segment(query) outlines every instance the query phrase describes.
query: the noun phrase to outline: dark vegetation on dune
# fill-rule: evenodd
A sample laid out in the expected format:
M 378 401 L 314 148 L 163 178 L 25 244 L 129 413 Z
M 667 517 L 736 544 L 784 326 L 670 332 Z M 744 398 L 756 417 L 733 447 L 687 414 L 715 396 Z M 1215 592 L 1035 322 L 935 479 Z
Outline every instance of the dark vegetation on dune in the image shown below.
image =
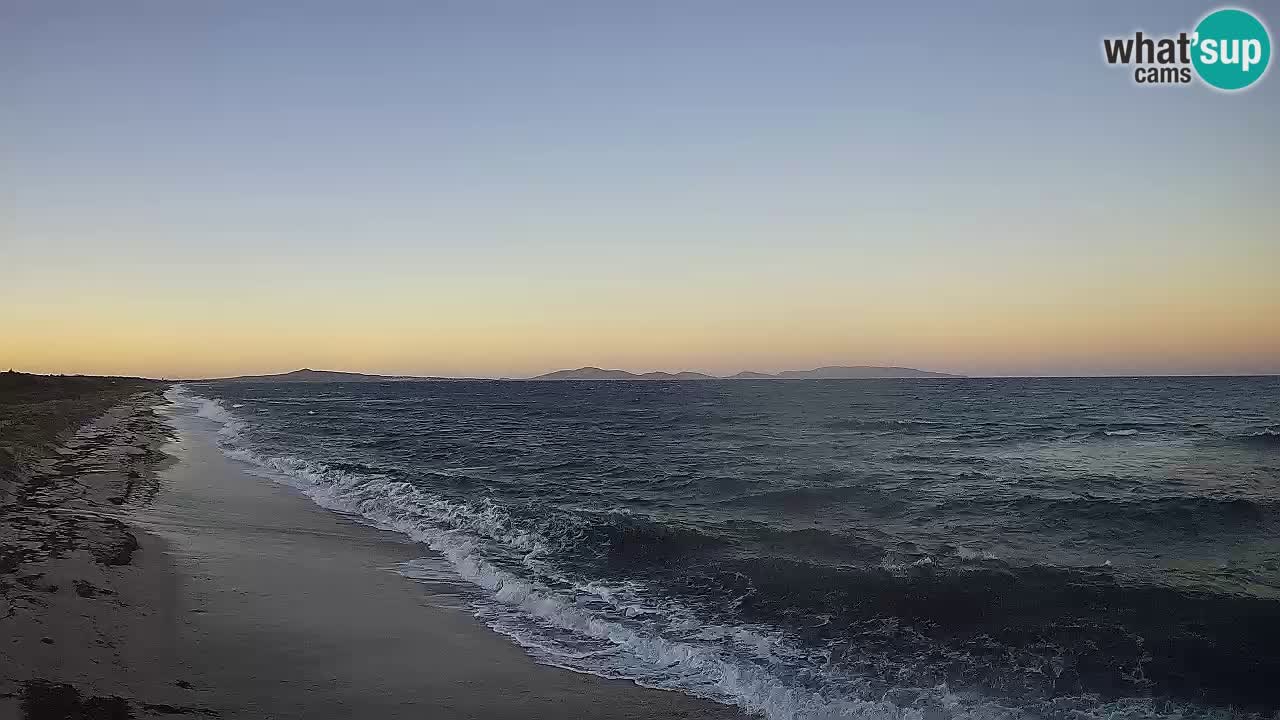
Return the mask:
M 27 481 L 23 466 L 33 460 L 51 455 L 58 442 L 67 438 L 79 427 L 128 396 L 143 390 L 162 387 L 164 383 L 143 378 L 39 375 L 11 371 L 0 373 L 0 508 L 14 504 Z
M 132 377 L 48 376 L 7 371 L 0 374 L 0 479 L 7 480 L 15 462 L 25 457 L 47 455 L 58 440 L 63 439 L 83 424 L 126 397 L 142 390 L 159 388 L 165 384 L 160 381 Z M 0 503 L 4 496 L 0 490 Z

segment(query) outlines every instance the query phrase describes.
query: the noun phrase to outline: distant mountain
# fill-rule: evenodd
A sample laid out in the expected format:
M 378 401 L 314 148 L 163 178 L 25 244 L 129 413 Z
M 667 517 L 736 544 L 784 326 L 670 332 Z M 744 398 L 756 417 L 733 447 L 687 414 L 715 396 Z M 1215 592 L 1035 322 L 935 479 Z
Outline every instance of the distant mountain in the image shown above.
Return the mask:
M 709 380 L 720 379 L 713 376 L 691 371 L 682 371 L 675 374 L 658 371 L 638 375 L 638 379 L 651 380 Z
M 863 379 L 886 378 L 955 378 L 964 376 L 901 367 L 859 366 L 827 366 L 809 370 L 794 370 L 778 372 L 777 377 L 783 379 Z
M 743 371 L 728 377 L 727 379 L 763 380 L 773 380 L 778 379 L 778 376 L 772 374 L 750 371 Z
M 720 379 L 743 380 L 818 379 L 927 378 L 955 378 L 964 376 L 899 367 L 857 366 L 829 366 L 810 370 L 790 370 L 774 374 L 746 371 L 724 378 L 689 371 L 670 373 L 658 371 L 638 374 L 622 370 L 591 367 L 556 371 L 528 379 L 537 381 L 548 380 L 715 380 Z
M 745 371 L 723 378 L 693 371 L 671 372 L 656 371 L 639 374 L 617 369 L 603 369 L 596 367 L 586 367 L 556 371 L 527 379 L 537 381 L 568 380 L 643 380 L 664 381 L 741 380 L 820 379 L 923 378 L 942 378 L 963 376 L 898 367 L 855 366 L 849 367 L 832 366 L 808 370 L 791 370 L 773 374 Z M 472 378 L 457 378 L 377 375 L 347 372 L 304 369 L 285 373 L 210 379 L 209 382 L 266 382 L 277 383 L 376 382 L 432 381 L 453 381 Z
M 616 380 L 639 379 L 640 375 L 621 370 L 607 370 L 595 367 L 585 367 L 571 370 L 561 370 L 530 378 L 532 380 Z
M 305 368 L 299 370 L 278 374 L 221 378 L 210 380 L 220 382 L 263 382 L 286 383 L 359 382 L 375 382 L 433 380 L 454 380 L 454 378 L 376 375 L 335 371 L 321 371 Z
M 659 371 L 637 374 L 622 370 L 610 369 L 603 369 L 595 367 L 584 367 L 576 369 L 557 371 L 531 378 L 529 380 L 711 380 L 720 379 L 713 376 L 696 372 L 687 371 L 676 373 L 670 373 Z

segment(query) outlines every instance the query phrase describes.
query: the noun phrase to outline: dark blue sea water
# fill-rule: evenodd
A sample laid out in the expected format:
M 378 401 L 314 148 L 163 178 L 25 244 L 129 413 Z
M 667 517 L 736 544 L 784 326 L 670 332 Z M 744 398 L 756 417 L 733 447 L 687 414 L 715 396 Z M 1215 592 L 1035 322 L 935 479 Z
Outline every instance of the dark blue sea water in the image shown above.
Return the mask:
M 403 532 L 423 543 L 424 560 L 404 572 L 464 585 L 476 614 L 544 662 L 710 697 L 773 718 L 874 717 L 932 720 L 953 717 L 1189 717 L 1237 712 L 1270 715 L 1280 709 L 1280 378 L 1162 378 L 705 382 L 441 382 L 361 384 L 218 384 L 186 386 L 174 398 L 217 424 L 224 451 L 262 475 L 293 484 L 324 505 Z

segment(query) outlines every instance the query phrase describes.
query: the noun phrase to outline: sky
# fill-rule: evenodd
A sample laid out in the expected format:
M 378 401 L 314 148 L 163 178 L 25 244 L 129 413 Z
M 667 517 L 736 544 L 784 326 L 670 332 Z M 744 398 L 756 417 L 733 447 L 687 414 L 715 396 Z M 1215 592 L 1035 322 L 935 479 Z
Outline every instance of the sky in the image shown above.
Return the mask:
M 1202 85 L 1143 87 L 1102 59 L 1101 38 L 1188 31 L 1214 4 L 1173 2 L 1121 3 L 585 2 L 226 2 L 0 0 L 0 370 L 204 377 L 310 368 L 458 376 L 522 376 L 577 365 L 722 373 L 846 364 L 896 365 L 982 375 L 1280 373 L 1280 78 L 1274 70 L 1245 93 L 1218 93 Z M 1280 27 L 1280 2 L 1245 4 L 1273 28 Z

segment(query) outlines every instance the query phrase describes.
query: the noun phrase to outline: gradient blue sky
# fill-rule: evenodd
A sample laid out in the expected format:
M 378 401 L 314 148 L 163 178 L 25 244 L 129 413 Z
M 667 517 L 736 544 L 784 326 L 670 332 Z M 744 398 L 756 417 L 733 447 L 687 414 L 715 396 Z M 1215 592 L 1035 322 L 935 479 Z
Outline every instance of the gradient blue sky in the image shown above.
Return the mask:
M 1274 71 L 1248 92 L 1226 95 L 1198 86 L 1140 87 L 1101 59 L 1102 37 L 1187 30 L 1214 5 L 1202 3 L 958 3 L 80 2 L 0 0 L 0 296 L 11 332 L 0 350 L 0 364 L 38 371 L 204 375 L 310 367 L 412 373 L 514 375 L 582 364 L 721 372 L 830 364 L 897 364 L 973 373 L 1280 372 L 1280 150 L 1275 139 L 1280 90 Z M 1264 21 L 1277 23 L 1280 4 L 1252 4 Z

